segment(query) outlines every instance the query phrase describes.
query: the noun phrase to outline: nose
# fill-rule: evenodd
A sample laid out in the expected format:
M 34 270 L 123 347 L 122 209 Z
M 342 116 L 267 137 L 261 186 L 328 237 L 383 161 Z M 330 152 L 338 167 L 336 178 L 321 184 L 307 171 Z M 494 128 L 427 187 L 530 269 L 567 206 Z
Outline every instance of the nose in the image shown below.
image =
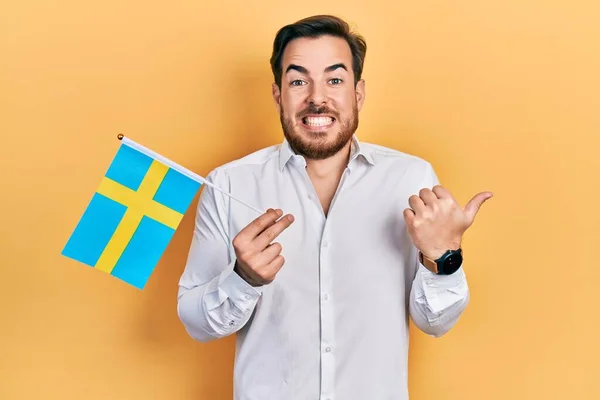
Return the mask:
M 326 103 L 327 99 L 325 89 L 322 84 L 314 83 L 311 86 L 311 88 L 308 99 L 309 103 L 311 103 L 318 106 Z

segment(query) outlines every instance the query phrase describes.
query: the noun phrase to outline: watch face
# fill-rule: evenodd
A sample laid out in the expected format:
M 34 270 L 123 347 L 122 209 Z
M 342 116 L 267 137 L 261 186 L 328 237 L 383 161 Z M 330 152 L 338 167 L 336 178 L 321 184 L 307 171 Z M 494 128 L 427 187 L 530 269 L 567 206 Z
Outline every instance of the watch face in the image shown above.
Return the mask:
M 463 258 L 461 253 L 455 253 L 446 258 L 446 259 L 443 264 L 443 273 L 447 274 L 451 274 L 455 272 L 460 268 L 462 264 Z

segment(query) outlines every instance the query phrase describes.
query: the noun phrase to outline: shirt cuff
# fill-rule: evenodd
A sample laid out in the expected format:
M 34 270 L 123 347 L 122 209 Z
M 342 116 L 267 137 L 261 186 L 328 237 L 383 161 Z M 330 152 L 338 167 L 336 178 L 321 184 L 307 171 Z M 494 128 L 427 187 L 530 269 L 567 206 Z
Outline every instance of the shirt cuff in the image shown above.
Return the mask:
M 465 274 L 462 266 L 454 273 L 450 275 L 439 275 L 434 273 L 419 263 L 419 268 L 418 273 L 422 280 L 423 291 L 432 312 L 437 313 L 444 310 L 466 297 L 468 293 L 468 287 Z
M 234 304 L 239 305 L 252 303 L 258 299 L 262 293 L 262 287 L 255 287 L 251 285 L 238 275 L 233 269 L 234 262 L 230 268 L 229 268 L 221 275 L 219 285 L 220 289 L 231 299 Z

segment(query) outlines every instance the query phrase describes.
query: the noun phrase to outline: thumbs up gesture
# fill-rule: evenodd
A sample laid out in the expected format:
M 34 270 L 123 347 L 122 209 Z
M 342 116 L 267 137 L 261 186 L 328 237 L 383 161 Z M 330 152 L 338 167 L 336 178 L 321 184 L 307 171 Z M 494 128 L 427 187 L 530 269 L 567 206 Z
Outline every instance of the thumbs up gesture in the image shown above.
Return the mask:
M 441 185 L 435 185 L 432 190 L 425 188 L 419 191 L 419 195 L 412 195 L 409 199 L 410 208 L 406 208 L 403 213 L 409 234 L 415 246 L 426 256 L 432 259 L 440 258 L 448 249 L 458 249 L 461 245 L 463 233 L 472 225 L 481 205 L 493 196 L 491 192 L 482 192 L 477 194 L 466 204 L 464 208 L 460 206 L 449 191 Z

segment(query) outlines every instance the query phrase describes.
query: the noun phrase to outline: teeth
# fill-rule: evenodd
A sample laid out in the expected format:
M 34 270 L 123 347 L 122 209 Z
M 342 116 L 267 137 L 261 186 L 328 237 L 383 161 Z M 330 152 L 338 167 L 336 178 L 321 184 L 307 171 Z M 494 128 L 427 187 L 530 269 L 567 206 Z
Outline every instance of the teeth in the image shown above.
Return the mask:
M 304 120 L 305 124 L 311 126 L 323 126 L 331 124 L 334 120 L 330 117 L 305 117 Z

